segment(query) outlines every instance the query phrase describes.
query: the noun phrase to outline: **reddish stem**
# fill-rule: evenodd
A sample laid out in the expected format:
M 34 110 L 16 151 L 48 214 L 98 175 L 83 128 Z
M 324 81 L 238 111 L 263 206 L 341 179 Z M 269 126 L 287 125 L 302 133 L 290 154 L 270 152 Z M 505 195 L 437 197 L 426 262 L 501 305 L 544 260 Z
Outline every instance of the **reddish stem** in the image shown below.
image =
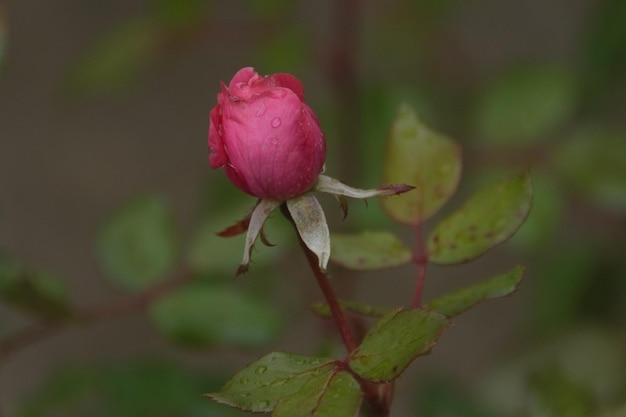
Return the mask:
M 329 282 L 327 273 L 320 269 L 317 255 L 310 250 L 300 236 L 296 226 L 291 216 L 284 203 L 280 209 L 285 216 L 293 225 L 301 247 L 305 254 L 310 267 L 317 281 L 318 285 L 324 296 L 328 304 L 343 341 L 348 353 L 352 352 L 357 346 L 353 335 L 339 302 L 333 289 Z
M 422 237 L 422 228 L 421 223 L 415 226 L 415 242 L 416 248 L 414 256 L 414 261 L 417 267 L 416 286 L 412 306 L 414 308 L 420 308 L 422 305 L 422 298 L 426 272 L 426 267 L 428 262 L 428 258 Z
M 305 254 L 310 267 L 325 298 L 331 311 L 333 318 L 341 336 L 344 344 L 349 354 L 357 348 L 357 344 L 333 288 L 330 284 L 327 273 L 320 269 L 317 255 L 310 250 L 301 238 L 298 232 L 294 221 L 284 203 L 281 207 L 281 211 L 294 227 L 301 247 Z M 355 375 L 359 379 L 363 393 L 370 406 L 370 412 L 375 417 L 385 417 L 389 416 L 389 410 L 393 395 L 393 383 L 387 384 L 376 384 L 359 378 Z

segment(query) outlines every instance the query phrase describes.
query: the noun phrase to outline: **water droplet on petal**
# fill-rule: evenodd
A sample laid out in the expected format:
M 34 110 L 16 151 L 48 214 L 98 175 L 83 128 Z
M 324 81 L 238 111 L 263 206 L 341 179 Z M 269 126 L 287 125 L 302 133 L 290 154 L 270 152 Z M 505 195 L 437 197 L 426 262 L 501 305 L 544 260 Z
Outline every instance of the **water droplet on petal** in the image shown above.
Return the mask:
M 208 152 L 210 156 L 212 156 L 216 154 L 217 153 L 214 147 L 210 146 L 208 148 Z
M 266 112 L 267 108 L 267 106 L 263 103 L 261 103 L 261 104 L 257 110 L 256 113 L 256 117 L 261 117 Z
M 279 143 L 279 139 L 276 137 L 275 137 L 270 140 L 270 143 L 274 145 L 278 145 Z
M 276 117 L 271 120 L 271 125 L 273 128 L 277 128 L 281 125 L 282 121 L 279 117 Z

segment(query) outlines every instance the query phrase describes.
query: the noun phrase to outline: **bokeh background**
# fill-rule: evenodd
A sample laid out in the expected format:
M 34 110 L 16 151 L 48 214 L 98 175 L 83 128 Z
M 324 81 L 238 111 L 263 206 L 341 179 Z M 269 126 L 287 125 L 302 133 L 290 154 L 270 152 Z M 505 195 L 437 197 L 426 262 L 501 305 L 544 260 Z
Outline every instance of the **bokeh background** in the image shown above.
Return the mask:
M 236 416 L 198 395 L 214 390 L 245 364 L 272 350 L 313 354 L 339 352 L 332 325 L 312 317 L 304 307 L 320 297 L 286 222 L 275 215 L 266 229 L 275 248 L 258 248 L 250 275 L 233 280 L 243 246 L 242 239 L 221 240 L 213 234 L 243 217 L 255 201 L 239 192 L 207 164 L 206 138 L 209 113 L 219 89 L 240 67 L 253 66 L 261 73 L 291 72 L 303 81 L 308 102 L 320 118 L 329 142 L 327 173 L 363 189 L 380 184 L 386 135 L 399 103 L 410 102 L 431 127 L 457 140 L 463 146 L 464 172 L 458 195 L 445 207 L 443 217 L 481 184 L 530 167 L 536 196 L 529 221 L 511 241 L 468 266 L 428 269 L 426 299 L 523 264 L 527 267 L 524 284 L 512 297 L 484 303 L 457 319 L 430 356 L 418 360 L 398 383 L 395 416 L 623 416 L 626 411 L 626 67 L 626 3 L 622 0 L 385 0 L 131 0 L 21 0 L 0 4 L 0 344 L 0 416 Z M 364 274 L 347 273 L 334 266 L 335 282 L 341 295 L 387 306 L 409 304 L 415 271 L 411 268 Z M 332 200 L 322 200 L 334 230 L 393 229 L 411 241 L 411 232 L 392 224 L 376 203 L 351 202 L 351 214 L 344 223 Z M 121 266 L 110 249 L 136 227 L 158 256 L 157 264 Z M 135 267 L 145 272 L 146 283 L 128 277 Z M 66 324 L 77 310 L 82 323 Z

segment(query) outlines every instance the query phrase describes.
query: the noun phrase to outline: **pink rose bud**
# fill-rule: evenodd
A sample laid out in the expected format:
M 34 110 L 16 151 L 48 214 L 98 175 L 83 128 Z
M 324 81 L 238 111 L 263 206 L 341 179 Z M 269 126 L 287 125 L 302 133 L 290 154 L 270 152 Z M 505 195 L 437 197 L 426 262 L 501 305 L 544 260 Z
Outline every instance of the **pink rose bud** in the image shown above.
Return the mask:
M 325 138 L 316 116 L 305 102 L 301 83 L 292 74 L 278 73 L 263 77 L 249 67 L 238 71 L 228 86 L 222 83 L 222 90 L 217 96 L 217 105 L 211 110 L 208 140 L 210 167 L 215 168 L 223 167 L 230 181 L 244 192 L 260 198 L 283 201 L 302 194 L 314 186 L 324 164 L 326 147 Z

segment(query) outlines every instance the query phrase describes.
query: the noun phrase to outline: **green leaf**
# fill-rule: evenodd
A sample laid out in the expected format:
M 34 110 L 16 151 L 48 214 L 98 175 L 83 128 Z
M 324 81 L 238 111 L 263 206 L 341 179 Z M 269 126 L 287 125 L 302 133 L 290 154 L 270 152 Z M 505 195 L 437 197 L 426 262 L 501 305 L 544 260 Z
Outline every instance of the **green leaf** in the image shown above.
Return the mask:
M 580 321 L 582 316 L 588 316 L 588 312 L 581 313 L 581 309 L 587 309 L 591 307 L 587 301 L 592 283 L 598 279 L 596 272 L 603 261 L 599 252 L 604 249 L 590 247 L 588 242 L 576 240 L 560 243 L 558 252 L 551 251 L 546 258 L 541 261 L 541 275 L 543 279 L 537 281 L 534 286 L 533 308 L 531 318 L 535 328 L 535 333 L 551 334 Z M 599 297 L 598 303 L 612 303 L 604 297 Z M 609 287 L 605 282 L 600 285 Z
M 369 381 L 376 382 L 386 382 L 398 377 L 411 362 L 418 356 L 427 354 L 450 323 L 442 314 L 432 311 L 417 309 L 410 310 L 396 310 L 386 315 L 373 326 L 365 337 L 361 345 L 350 354 L 348 359 L 350 368 L 359 376 Z
M 248 2 L 247 10 L 250 10 L 250 15 L 257 19 L 260 18 L 273 18 L 275 19 L 280 16 L 290 12 L 293 8 L 294 4 L 291 0 L 254 0 Z M 290 36 L 285 36 L 285 32 L 291 35 L 291 30 L 287 31 L 285 28 L 281 28 L 280 34 L 282 34 L 285 38 Z
M 489 86 L 475 107 L 474 122 L 476 133 L 480 138 L 490 142 L 515 143 L 531 143 L 540 140 L 565 122 L 572 114 L 577 103 L 577 94 L 573 76 L 564 70 L 551 67 L 527 67 L 516 68 L 502 75 Z
M 313 378 L 303 385 L 299 391 L 278 401 L 271 417 L 352 417 L 356 416 L 360 407 L 362 396 L 360 385 L 348 372 L 342 371 L 338 372 L 329 370 L 329 371 Z
M 389 232 L 381 231 L 364 231 L 358 234 L 332 234 L 331 239 L 331 260 L 340 265 L 350 269 L 364 271 L 389 268 L 408 264 L 412 258 L 412 252 L 396 236 Z
M 285 72 L 296 73 L 302 73 L 306 71 L 306 66 L 311 53 L 311 34 L 304 26 L 296 24 L 289 26 L 281 24 L 281 30 L 276 32 L 272 37 L 267 37 L 261 42 L 257 46 L 253 60 L 256 64 L 256 67 L 263 73 Z M 263 0 L 256 4 L 270 5 L 268 1 Z M 288 32 L 288 36 L 284 35 Z
M 621 406 L 616 407 L 608 412 L 602 414 L 601 417 L 626 417 L 626 402 L 619 405 Z
M 496 414 L 486 411 L 489 409 L 479 402 L 476 398 L 471 386 L 466 387 L 462 386 L 456 382 L 449 376 L 444 375 L 427 378 L 420 377 L 421 383 L 419 392 L 413 398 L 414 407 L 417 416 L 440 417 L 492 417 Z
M 584 387 L 570 380 L 557 368 L 553 367 L 549 367 L 535 373 L 531 379 L 531 390 L 529 403 L 531 416 L 552 417 L 585 417 L 595 415 L 594 402 L 591 392 Z
M 589 128 L 580 132 L 557 148 L 553 156 L 555 160 L 557 168 L 571 185 L 575 189 L 598 204 L 607 208 L 619 211 L 626 210 L 626 151 L 626 132 L 604 128 Z
M 531 403 L 559 401 L 563 394 L 558 386 L 565 382 L 570 388 L 587 398 L 590 392 L 598 404 L 615 404 L 615 400 L 623 398 L 624 390 L 626 386 L 626 361 L 624 340 L 615 330 L 601 322 L 596 326 L 582 325 L 579 319 L 569 332 L 563 332 L 562 326 L 557 333 L 553 331 L 536 341 L 520 346 L 517 352 L 485 375 L 480 391 L 483 397 L 500 416 L 527 415 L 540 415 L 547 416 L 552 414 L 527 413 L 520 412 Z M 537 377 L 545 378 L 546 387 L 539 387 Z M 599 416 L 599 413 L 590 413 L 589 416 Z M 548 375 L 537 375 L 547 371 Z M 534 388 L 528 385 L 534 382 Z
M 151 4 L 154 14 L 159 21 L 175 29 L 183 29 L 192 27 L 208 17 L 208 13 L 210 9 L 211 2 L 204 0 L 153 0 Z
M 381 317 L 388 313 L 392 309 L 374 306 L 356 302 L 343 300 L 339 302 L 342 308 L 356 314 L 373 317 Z M 325 303 L 317 303 L 310 306 L 311 311 L 318 316 L 324 318 L 330 318 L 332 315 L 328 304 L 324 302 Z
M 163 201 L 153 196 L 134 199 L 120 209 L 108 220 L 100 234 L 97 244 L 97 251 L 98 259 L 107 277 L 124 289 L 132 291 L 142 290 L 166 278 L 167 274 L 171 273 L 175 266 L 177 255 L 177 245 L 174 235 L 171 215 L 167 206 Z
M 69 88 L 81 93 L 103 93 L 120 90 L 136 81 L 145 68 L 157 58 L 162 38 L 159 25 L 151 19 L 138 19 L 127 22 L 108 33 L 94 45 L 92 49 L 87 52 L 80 63 L 73 68 L 69 74 L 67 82 Z
M 92 365 L 85 364 L 57 369 L 42 382 L 35 392 L 26 397 L 17 416 L 24 417 L 78 416 L 101 417 L 144 417 L 165 416 L 188 417 L 228 417 L 242 414 L 202 398 L 199 394 L 208 388 L 218 386 L 215 376 L 204 375 L 197 371 L 186 370 L 181 365 L 155 361 L 128 364 L 111 363 Z
M 200 283 L 187 286 L 159 300 L 151 306 L 150 315 L 161 332 L 172 340 L 190 347 L 203 348 L 219 344 L 226 344 L 250 347 L 265 345 L 273 339 L 281 328 L 281 320 L 276 310 L 266 302 L 231 287 Z
M 412 192 L 382 200 L 383 206 L 389 215 L 397 222 L 410 225 L 420 224 L 438 211 L 449 199 L 456 190 L 461 172 L 461 156 L 460 147 L 450 139 L 429 129 L 419 118 L 413 109 L 407 105 L 402 104 L 392 125 L 384 163 L 384 181 L 390 184 L 399 184 L 404 183 L 417 187 Z
M 518 265 L 513 271 L 499 275 L 493 278 L 468 287 L 464 288 L 434 299 L 427 304 L 426 308 L 436 311 L 449 318 L 455 317 L 465 311 L 477 304 L 488 299 L 502 297 L 513 293 L 517 288 L 521 281 L 524 268 Z
M 273 352 L 250 364 L 226 383 L 218 393 L 206 394 L 211 398 L 220 403 L 251 412 L 271 412 L 280 399 L 296 394 L 308 383 L 318 377 L 331 374 L 335 367 L 335 360 L 328 358 L 309 357 L 290 353 Z
M 454 264 L 466 262 L 481 255 L 491 248 L 507 240 L 523 223 L 531 207 L 532 192 L 529 175 L 525 172 L 513 178 L 505 180 L 484 189 L 473 195 L 464 205 L 438 224 L 429 236 L 427 243 L 430 260 L 435 263 L 442 264 Z
M 564 213 L 566 209 L 566 194 L 561 183 L 553 173 L 541 172 L 532 172 L 532 178 L 533 198 L 532 209 L 524 223 L 511 239 L 510 243 L 525 250 L 535 254 L 544 253 L 547 247 L 553 244 L 556 236 L 559 231 L 559 227 L 564 219 Z
M 581 49 L 582 55 L 580 66 L 587 96 L 589 101 L 596 102 L 600 99 L 606 99 L 606 96 L 620 98 L 623 94 L 626 78 L 626 24 L 626 3 L 621 0 L 603 0 L 594 2 L 587 13 L 588 29 Z
M 72 313 L 65 284 L 61 279 L 47 272 L 26 267 L 0 253 L 0 299 L 26 313 L 35 315 L 45 320 L 61 320 L 69 318 Z

